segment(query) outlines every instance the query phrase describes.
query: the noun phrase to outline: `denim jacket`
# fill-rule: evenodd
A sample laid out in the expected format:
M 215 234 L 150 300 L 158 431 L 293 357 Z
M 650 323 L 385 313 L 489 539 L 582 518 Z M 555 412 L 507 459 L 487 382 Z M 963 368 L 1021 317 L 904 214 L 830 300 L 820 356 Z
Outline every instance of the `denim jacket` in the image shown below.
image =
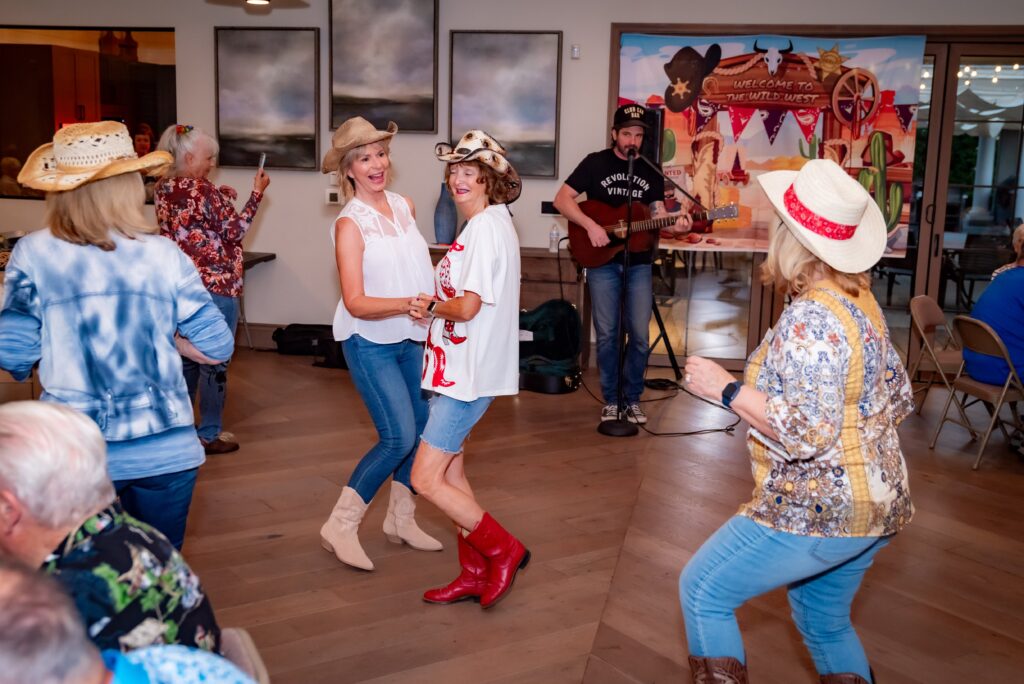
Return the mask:
M 4 305 L 0 315 L 0 366 L 20 381 L 28 377 L 37 360 L 44 400 L 60 402 L 81 411 L 97 422 L 107 441 L 130 440 L 193 424 L 193 413 L 174 340 L 177 330 L 207 356 L 217 360 L 230 358 L 234 338 L 205 288 L 192 261 L 170 240 L 152 234 L 130 239 L 111 232 L 116 248 L 111 251 L 75 244 L 56 238 L 45 228 L 18 241 L 6 269 Z

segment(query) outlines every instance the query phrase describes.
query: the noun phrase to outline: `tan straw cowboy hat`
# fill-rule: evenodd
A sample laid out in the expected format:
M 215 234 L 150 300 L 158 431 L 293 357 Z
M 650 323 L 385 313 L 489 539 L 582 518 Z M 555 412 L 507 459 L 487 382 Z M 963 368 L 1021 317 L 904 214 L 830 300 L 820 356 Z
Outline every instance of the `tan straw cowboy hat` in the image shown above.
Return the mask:
M 477 161 L 487 166 L 504 178 L 510 197 L 506 203 L 511 204 L 521 195 L 521 183 L 519 175 L 507 158 L 507 151 L 498 141 L 484 131 L 476 129 L 469 131 L 463 136 L 455 147 L 448 143 L 436 143 L 435 154 L 438 160 L 450 163 L 457 163 L 469 161 Z
M 876 264 L 885 252 L 887 234 L 885 221 L 879 208 L 865 189 L 835 162 L 823 159 L 810 160 L 798 171 L 774 171 L 757 176 L 758 181 L 779 215 L 795 236 L 810 252 L 839 272 L 858 273 L 866 271 Z
M 28 158 L 17 179 L 22 185 L 47 192 L 69 191 L 86 183 L 131 172 L 144 171 L 159 172 L 173 162 L 172 155 L 163 151 L 154 151 L 140 158 L 135 151 L 132 139 L 123 123 L 111 121 L 69 124 L 56 132 L 52 141 L 37 148 Z
M 362 117 L 356 116 L 345 121 L 336 129 L 332 137 L 332 147 L 324 156 L 321 167 L 322 173 L 329 173 L 338 170 L 340 164 L 346 153 L 353 149 L 366 145 L 390 139 L 398 132 L 398 126 L 393 122 L 389 122 L 385 130 L 378 130 L 368 121 Z

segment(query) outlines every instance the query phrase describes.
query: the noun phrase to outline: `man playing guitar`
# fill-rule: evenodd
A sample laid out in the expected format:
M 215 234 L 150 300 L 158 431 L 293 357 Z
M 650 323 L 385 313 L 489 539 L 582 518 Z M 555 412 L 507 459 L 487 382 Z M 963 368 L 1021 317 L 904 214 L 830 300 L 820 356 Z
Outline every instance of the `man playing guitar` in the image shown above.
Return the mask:
M 629 157 L 639 151 L 648 125 L 644 120 L 645 108 L 637 104 L 628 104 L 617 108 L 613 119 L 611 147 L 588 155 L 579 164 L 556 194 L 554 206 L 570 221 L 586 229 L 591 245 L 596 248 L 608 245 L 611 238 L 600 224 L 585 214 L 575 200 L 581 193 L 612 207 L 620 207 L 631 201 L 640 201 L 649 208 L 651 217 L 657 218 L 667 216 L 664 205 L 664 179 L 642 161 L 634 163 L 633 197 L 628 197 L 628 177 Z M 639 404 L 648 352 L 649 338 L 648 331 L 653 302 L 652 261 L 657 245 L 656 232 L 640 251 L 631 251 L 641 245 L 630 241 L 625 323 L 627 345 L 622 378 L 627 420 L 643 425 L 648 419 Z M 603 397 L 602 421 L 618 419 L 618 330 L 624 253 L 624 249 L 616 252 L 607 263 L 587 270 L 597 347 L 597 360 Z M 692 224 L 690 216 L 684 212 L 669 229 L 676 234 L 688 232 Z M 647 216 L 633 216 L 637 221 Z

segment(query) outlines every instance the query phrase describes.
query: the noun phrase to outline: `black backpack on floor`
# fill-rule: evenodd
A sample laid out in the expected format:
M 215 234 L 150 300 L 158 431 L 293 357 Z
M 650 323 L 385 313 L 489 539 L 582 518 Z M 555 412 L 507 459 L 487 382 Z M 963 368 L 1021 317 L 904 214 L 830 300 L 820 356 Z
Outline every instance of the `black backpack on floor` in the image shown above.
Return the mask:
M 277 351 L 282 354 L 289 355 L 308 355 L 317 357 L 313 365 L 334 368 L 347 368 L 341 349 L 341 343 L 334 340 L 332 329 L 332 325 L 314 324 L 290 324 L 285 327 L 275 329 L 272 338 L 277 346 Z
M 575 306 L 563 299 L 553 299 L 545 302 L 534 309 L 520 312 L 520 389 L 542 393 L 557 394 L 573 392 L 580 386 L 581 378 L 579 359 L 581 340 L 581 321 Z

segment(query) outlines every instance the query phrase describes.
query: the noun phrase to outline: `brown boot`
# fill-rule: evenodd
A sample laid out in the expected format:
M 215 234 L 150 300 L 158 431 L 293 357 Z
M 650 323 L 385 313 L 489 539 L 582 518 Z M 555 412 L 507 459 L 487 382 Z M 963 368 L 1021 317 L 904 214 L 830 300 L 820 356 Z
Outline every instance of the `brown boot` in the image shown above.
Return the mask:
M 855 673 L 833 673 L 820 676 L 820 680 L 821 684 L 870 684 L 872 683 Z
M 727 657 L 705 658 L 689 656 L 689 664 L 694 684 L 748 684 L 747 670 L 745 665 L 735 658 Z

